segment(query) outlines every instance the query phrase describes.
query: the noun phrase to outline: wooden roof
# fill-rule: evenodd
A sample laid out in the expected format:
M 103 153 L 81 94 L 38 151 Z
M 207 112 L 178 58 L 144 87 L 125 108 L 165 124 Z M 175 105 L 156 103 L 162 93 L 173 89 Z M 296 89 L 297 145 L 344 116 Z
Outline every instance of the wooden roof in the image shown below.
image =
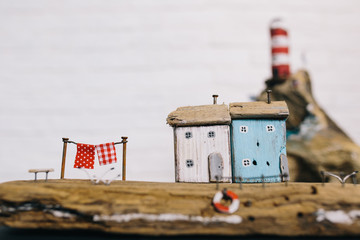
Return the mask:
M 213 104 L 215 105 L 190 106 L 177 108 L 177 109 L 169 114 L 167 118 L 167 123 L 173 127 L 180 126 L 192 126 L 215 125 L 229 125 L 231 122 L 230 114 L 229 113 L 228 106 L 224 104 L 220 105 Z
M 284 101 L 273 101 L 269 104 L 263 101 L 259 101 L 257 102 L 248 102 L 230 103 L 229 108 L 230 114 L 232 119 L 247 119 L 251 118 L 264 119 L 286 119 L 289 115 L 289 111 L 287 105 Z

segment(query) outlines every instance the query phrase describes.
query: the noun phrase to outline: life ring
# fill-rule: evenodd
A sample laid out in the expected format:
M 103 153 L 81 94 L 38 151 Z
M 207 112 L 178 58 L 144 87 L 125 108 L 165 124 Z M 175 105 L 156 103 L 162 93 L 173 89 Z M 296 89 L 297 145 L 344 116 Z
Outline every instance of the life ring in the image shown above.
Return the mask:
M 239 207 L 240 203 L 240 200 L 239 200 L 237 195 L 233 192 L 225 189 L 222 191 L 218 191 L 214 196 L 212 201 L 215 209 L 220 212 L 223 213 L 227 213 L 231 214 L 237 211 Z M 229 206 L 225 206 L 220 203 L 224 196 L 224 195 L 229 198 L 231 199 L 231 203 Z

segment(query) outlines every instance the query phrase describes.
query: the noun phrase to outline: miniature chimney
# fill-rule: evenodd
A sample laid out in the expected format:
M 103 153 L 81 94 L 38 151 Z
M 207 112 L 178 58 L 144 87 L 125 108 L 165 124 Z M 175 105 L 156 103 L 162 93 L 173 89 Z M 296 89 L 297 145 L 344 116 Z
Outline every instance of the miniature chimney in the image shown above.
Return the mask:
M 218 95 L 212 95 L 213 99 L 213 104 L 216 105 L 217 103 L 217 101 Z
M 274 19 L 270 24 L 271 43 L 272 63 L 272 70 L 273 78 L 279 78 L 283 79 L 287 78 L 290 74 L 289 55 L 289 43 L 287 30 L 284 25 L 283 21 L 280 19 Z
M 268 90 L 266 91 L 267 93 L 267 103 L 270 104 L 271 102 L 271 94 L 272 90 Z

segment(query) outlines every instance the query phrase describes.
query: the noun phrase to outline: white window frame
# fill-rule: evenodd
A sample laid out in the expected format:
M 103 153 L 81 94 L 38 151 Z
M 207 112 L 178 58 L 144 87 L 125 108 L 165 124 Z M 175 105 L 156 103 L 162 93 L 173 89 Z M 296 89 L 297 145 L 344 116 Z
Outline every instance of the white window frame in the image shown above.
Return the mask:
M 192 168 L 194 165 L 194 161 L 191 159 L 186 159 L 186 163 L 185 161 L 186 165 L 187 168 Z
M 209 131 L 208 134 L 208 138 L 215 138 L 216 134 L 215 131 Z
M 239 129 L 240 133 L 247 133 L 248 131 L 248 126 L 242 125 L 243 126 L 239 126 Z
M 244 159 L 242 160 L 242 164 L 244 167 L 248 167 L 252 165 L 250 164 L 252 164 L 250 159 Z
M 275 132 L 276 130 L 274 125 L 266 125 L 266 131 L 269 132 Z
M 192 132 L 188 131 L 186 132 L 185 133 L 185 138 L 187 139 L 191 139 L 193 136 Z M 189 133 L 189 137 L 188 135 Z

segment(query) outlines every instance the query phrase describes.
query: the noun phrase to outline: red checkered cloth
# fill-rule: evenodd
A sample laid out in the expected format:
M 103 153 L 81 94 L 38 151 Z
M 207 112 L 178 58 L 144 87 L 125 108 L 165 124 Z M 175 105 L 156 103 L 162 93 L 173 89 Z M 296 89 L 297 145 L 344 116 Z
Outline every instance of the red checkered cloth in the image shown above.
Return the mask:
M 74 168 L 79 168 L 94 169 L 95 150 L 95 146 L 94 145 L 84 144 L 78 143 L 77 146 L 77 155 L 76 153 Z
M 95 146 L 98 156 L 99 163 L 100 165 L 104 165 L 113 163 L 117 162 L 115 147 L 114 142 L 110 143 L 108 143 L 97 145 Z

